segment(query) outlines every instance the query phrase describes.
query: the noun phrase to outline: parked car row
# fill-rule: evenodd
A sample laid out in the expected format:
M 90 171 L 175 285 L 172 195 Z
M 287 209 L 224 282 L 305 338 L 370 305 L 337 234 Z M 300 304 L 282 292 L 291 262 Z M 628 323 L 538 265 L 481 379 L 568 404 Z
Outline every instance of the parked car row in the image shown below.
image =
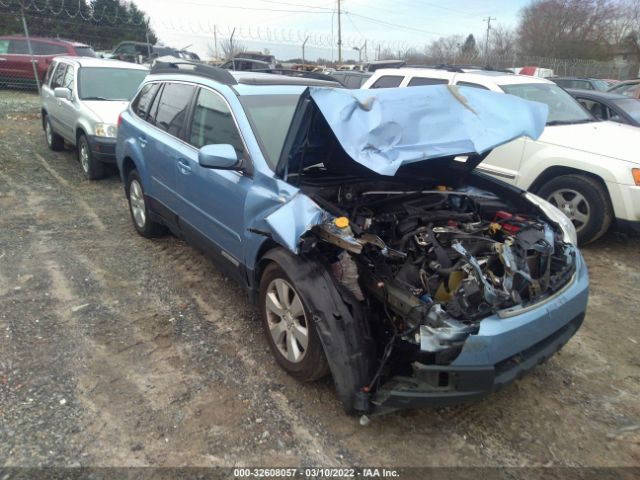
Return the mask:
M 170 232 L 202 250 L 243 286 L 260 312 L 267 342 L 279 366 L 300 381 L 313 381 L 331 373 L 338 397 L 349 414 L 382 413 L 403 408 L 450 404 L 481 397 L 521 376 L 561 348 L 575 333 L 584 319 L 588 293 L 588 276 L 573 223 L 548 201 L 479 171 L 485 158 L 515 142 L 513 153 L 536 141 L 556 122 L 567 121 L 585 111 L 557 86 L 520 80 L 508 96 L 488 88 L 450 88 L 448 76 L 430 79 L 427 70 L 377 71 L 364 87 L 425 85 L 414 88 L 344 89 L 329 78 L 234 71 L 179 60 L 157 61 L 143 81 L 143 70 L 111 60 L 79 60 L 66 57 L 53 62 L 43 94 L 43 122 L 49 147 L 56 150 L 65 141 L 94 154 L 104 138 L 116 138 L 115 155 L 135 231 L 148 239 Z M 123 91 L 92 75 L 99 68 L 121 70 Z M 476 72 L 464 82 L 495 81 L 502 77 Z M 562 109 L 535 101 L 555 94 Z M 115 126 L 106 105 L 122 111 Z M 142 81 L 127 105 L 118 101 Z M 515 166 L 502 165 L 504 173 Z

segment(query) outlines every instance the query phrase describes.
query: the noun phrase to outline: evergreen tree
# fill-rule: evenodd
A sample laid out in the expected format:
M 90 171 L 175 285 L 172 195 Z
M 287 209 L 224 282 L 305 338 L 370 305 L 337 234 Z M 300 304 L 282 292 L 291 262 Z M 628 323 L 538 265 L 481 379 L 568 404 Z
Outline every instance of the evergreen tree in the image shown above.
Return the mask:
M 96 50 L 113 48 L 117 43 L 127 40 L 146 42 L 147 34 L 146 14 L 133 3 L 122 0 L 50 0 L 45 4 L 41 2 L 30 3 L 19 0 L 5 0 L 8 6 L 0 5 L 0 35 L 14 34 L 23 35 L 21 19 L 22 4 L 28 7 L 24 12 L 30 35 L 37 37 L 62 38 L 90 44 Z M 157 36 L 150 29 L 148 38 L 151 43 L 157 43 Z M 46 5 L 46 9 L 39 13 L 34 5 L 41 9 Z

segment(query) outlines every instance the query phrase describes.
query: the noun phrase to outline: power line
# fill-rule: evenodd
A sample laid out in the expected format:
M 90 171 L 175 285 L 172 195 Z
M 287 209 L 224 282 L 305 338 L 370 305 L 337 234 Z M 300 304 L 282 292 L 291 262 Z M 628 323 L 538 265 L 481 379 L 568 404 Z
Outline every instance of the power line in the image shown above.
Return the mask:
M 419 29 L 403 25 L 376 19 L 368 16 L 351 12 L 345 12 L 346 15 L 352 15 L 364 19 L 364 20 L 382 25 L 395 27 L 395 28 L 409 31 L 416 32 L 428 35 L 433 35 L 442 36 L 442 33 Z

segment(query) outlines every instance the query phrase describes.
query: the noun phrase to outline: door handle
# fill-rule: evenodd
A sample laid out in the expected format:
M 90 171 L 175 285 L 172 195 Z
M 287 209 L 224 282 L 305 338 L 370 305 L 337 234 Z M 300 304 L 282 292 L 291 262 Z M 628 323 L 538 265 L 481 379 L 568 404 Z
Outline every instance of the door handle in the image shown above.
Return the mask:
M 147 143 L 147 139 L 144 137 L 139 135 L 138 140 L 142 148 L 145 148 Z
M 5 58 L 0 58 L 0 62 L 5 62 L 8 60 Z
M 185 160 L 181 159 L 176 163 L 178 163 L 178 167 L 181 173 L 187 175 L 191 173 L 192 169 L 188 162 Z

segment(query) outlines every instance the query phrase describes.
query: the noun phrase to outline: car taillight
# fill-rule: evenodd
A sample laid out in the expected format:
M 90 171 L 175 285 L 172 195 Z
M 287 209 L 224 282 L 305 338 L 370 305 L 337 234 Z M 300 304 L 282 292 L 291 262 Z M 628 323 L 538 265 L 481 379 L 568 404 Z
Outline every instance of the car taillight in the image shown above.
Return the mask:
M 122 114 L 120 114 L 117 121 L 117 126 L 119 129 L 122 123 Z

